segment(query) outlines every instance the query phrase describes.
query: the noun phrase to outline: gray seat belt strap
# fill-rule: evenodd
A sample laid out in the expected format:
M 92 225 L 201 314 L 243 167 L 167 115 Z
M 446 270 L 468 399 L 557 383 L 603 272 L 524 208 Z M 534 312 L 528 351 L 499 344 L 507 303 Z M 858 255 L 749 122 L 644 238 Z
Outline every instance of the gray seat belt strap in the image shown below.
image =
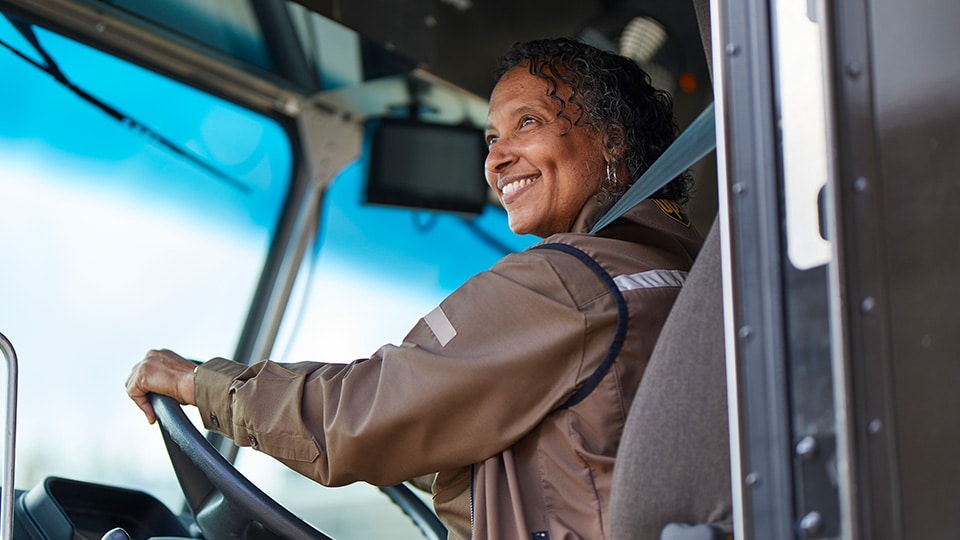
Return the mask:
M 595 233 L 647 198 L 688 169 L 716 147 L 714 105 L 712 101 L 688 127 L 647 170 L 643 173 L 617 202 L 613 204 L 594 226 L 590 232 Z

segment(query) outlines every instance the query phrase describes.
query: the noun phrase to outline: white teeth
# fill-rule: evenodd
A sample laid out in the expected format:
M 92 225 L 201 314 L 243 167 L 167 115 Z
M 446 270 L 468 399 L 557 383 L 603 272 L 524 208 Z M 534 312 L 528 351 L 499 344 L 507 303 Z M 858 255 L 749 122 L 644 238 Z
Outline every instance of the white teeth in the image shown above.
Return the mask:
M 524 187 L 533 181 L 529 179 L 521 179 L 504 185 L 501 192 L 505 195 L 511 192 Z

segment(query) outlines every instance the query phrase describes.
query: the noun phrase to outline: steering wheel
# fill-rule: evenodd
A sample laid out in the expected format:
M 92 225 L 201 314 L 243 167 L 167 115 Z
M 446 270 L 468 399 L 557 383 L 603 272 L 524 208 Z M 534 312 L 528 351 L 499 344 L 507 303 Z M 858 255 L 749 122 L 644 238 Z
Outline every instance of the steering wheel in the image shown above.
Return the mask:
M 314 540 L 333 540 L 293 514 L 263 492 L 236 470 L 200 433 L 186 415 L 177 401 L 167 396 L 151 393 L 150 400 L 159 422 L 162 435 L 175 472 L 188 504 L 205 539 L 247 538 L 251 539 L 276 540 L 299 538 Z
M 175 472 L 187 502 L 206 540 L 232 539 L 241 538 L 252 540 L 281 540 L 286 539 L 333 540 L 289 511 L 250 482 L 203 437 L 186 415 L 178 402 L 170 397 L 150 393 L 149 398 L 158 419 L 162 435 Z M 437 539 L 446 538 L 446 530 L 437 518 L 415 494 L 402 485 L 381 488 L 418 526 L 427 538 Z

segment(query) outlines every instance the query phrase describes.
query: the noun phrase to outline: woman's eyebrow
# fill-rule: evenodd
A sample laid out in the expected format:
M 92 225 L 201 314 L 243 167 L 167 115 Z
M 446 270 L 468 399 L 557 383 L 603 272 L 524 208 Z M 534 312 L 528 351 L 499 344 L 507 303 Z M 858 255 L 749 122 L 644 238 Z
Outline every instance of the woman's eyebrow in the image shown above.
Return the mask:
M 530 113 L 546 114 L 547 108 L 541 104 L 533 103 L 524 103 L 511 110 L 508 117 L 511 118 L 515 118 Z M 488 131 L 497 129 L 493 125 L 488 123 L 485 129 Z
M 540 113 L 546 109 L 542 105 L 534 103 L 527 103 L 516 108 L 513 112 L 513 116 L 522 116 L 523 114 L 535 112 Z

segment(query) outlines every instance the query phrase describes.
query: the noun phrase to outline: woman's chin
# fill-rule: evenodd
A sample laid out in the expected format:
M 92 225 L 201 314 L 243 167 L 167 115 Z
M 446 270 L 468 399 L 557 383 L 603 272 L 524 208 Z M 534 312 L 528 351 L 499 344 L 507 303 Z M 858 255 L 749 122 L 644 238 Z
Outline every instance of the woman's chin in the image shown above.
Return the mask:
M 521 235 L 525 235 L 530 234 L 533 229 L 529 223 L 521 219 L 516 219 L 508 216 L 508 225 L 511 230 L 514 234 Z
M 512 232 L 518 235 L 532 235 L 543 238 L 553 233 L 544 230 L 547 223 L 542 215 L 534 213 L 526 213 L 514 212 L 512 213 L 508 211 L 508 225 Z

